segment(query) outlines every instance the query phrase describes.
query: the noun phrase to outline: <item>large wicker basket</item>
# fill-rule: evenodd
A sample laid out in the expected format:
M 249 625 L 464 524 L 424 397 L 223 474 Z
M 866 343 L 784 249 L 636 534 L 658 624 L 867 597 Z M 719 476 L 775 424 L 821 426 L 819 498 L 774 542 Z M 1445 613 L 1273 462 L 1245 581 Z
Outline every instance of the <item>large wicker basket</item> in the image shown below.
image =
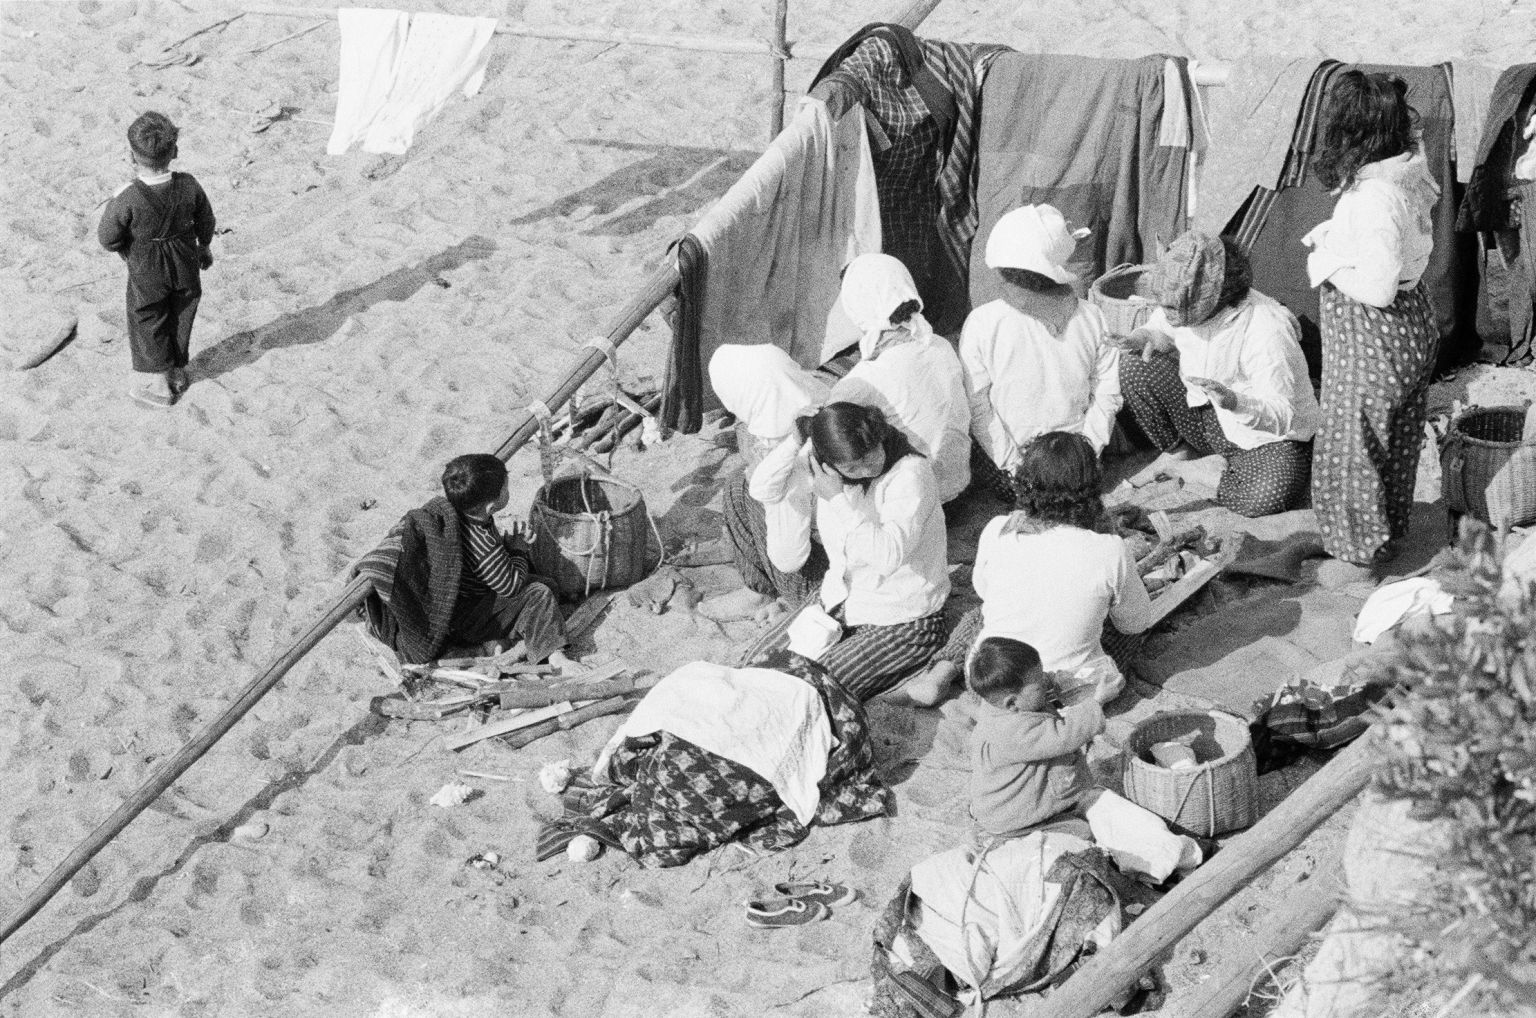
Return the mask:
M 1506 520 L 1511 526 L 1520 526 L 1536 521 L 1536 445 L 1521 443 L 1526 410 L 1516 406 L 1470 408 L 1453 419 L 1441 451 L 1442 493 L 1450 513 L 1470 515 L 1497 528 Z
M 1257 819 L 1258 785 L 1256 762 L 1246 721 L 1221 711 L 1166 711 L 1144 721 L 1133 730 L 1124 751 L 1122 766 L 1123 795 L 1165 819 L 1173 829 L 1208 838 L 1249 826 Z M 1151 746 L 1165 741 L 1179 741 L 1191 746 L 1198 762 L 1190 768 L 1165 768 L 1152 761 Z
M 536 537 L 530 549 L 534 572 L 553 581 L 559 594 L 566 599 L 581 598 L 595 590 L 629 585 L 645 577 L 661 549 L 659 535 L 654 555 L 649 547 L 653 528 L 644 499 L 638 490 L 610 479 L 599 479 L 584 474 L 552 480 L 541 488 L 533 500 L 529 516 Z
M 1099 308 L 1105 318 L 1109 333 L 1115 336 L 1128 335 L 1147 320 L 1158 305 L 1151 298 L 1144 283 L 1149 265 L 1122 264 L 1107 271 L 1089 287 L 1089 300 Z

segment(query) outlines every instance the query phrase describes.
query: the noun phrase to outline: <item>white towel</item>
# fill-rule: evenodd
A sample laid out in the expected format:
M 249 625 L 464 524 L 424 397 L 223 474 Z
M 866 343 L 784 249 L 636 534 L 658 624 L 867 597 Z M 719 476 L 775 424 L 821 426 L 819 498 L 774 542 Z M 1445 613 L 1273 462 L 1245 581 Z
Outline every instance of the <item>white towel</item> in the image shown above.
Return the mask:
M 1409 618 L 1427 614 L 1448 614 L 1453 608 L 1453 596 L 1442 589 L 1437 581 L 1426 576 L 1402 580 L 1382 586 L 1375 590 L 1360 609 L 1353 634 L 1354 641 L 1367 644 L 1374 643 L 1383 633 Z
M 711 753 L 745 766 L 772 784 L 781 799 L 803 826 L 809 824 L 819 807 L 819 781 L 823 778 L 832 744 L 830 723 L 817 691 L 806 681 L 777 671 L 758 668 L 735 669 L 700 661 L 681 666 L 655 685 L 605 746 L 591 772 L 594 780 L 606 781 L 609 757 L 626 739 L 666 731 Z
M 409 147 L 417 130 L 438 113 L 457 88 L 467 97 L 476 94 L 483 83 L 488 55 L 488 45 L 496 26 L 495 18 L 475 18 L 420 12 L 412 17 L 408 37 L 385 105 L 368 130 L 362 149 L 369 152 L 403 154 Z
M 392 10 L 341 8 L 337 12 L 341 36 L 338 99 L 334 125 L 327 147 L 328 154 L 340 155 L 363 137 L 387 101 L 406 42 L 410 18 L 406 12 Z

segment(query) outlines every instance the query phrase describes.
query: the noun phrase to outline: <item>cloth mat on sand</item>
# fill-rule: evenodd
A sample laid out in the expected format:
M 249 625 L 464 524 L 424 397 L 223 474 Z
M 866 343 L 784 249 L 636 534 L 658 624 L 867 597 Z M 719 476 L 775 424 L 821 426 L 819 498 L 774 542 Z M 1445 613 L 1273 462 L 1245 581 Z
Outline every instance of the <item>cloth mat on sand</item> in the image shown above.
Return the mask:
M 1236 559 L 1225 567 L 1224 573 L 1228 575 L 1242 575 L 1266 578 L 1295 583 L 1301 580 L 1301 566 L 1304 561 L 1325 555 L 1320 535 L 1314 532 L 1295 533 L 1279 541 L 1265 541 L 1245 534 Z
M 1362 601 L 1357 598 L 1311 590 L 1303 598 L 1255 596 L 1233 603 L 1183 628 L 1168 638 L 1166 651 L 1142 659 L 1137 670 L 1143 679 L 1166 690 L 1197 696 L 1248 717 L 1254 701 L 1266 698 L 1297 675 L 1310 673 L 1319 666 L 1349 654 L 1354 648 L 1352 633 L 1354 618 Z

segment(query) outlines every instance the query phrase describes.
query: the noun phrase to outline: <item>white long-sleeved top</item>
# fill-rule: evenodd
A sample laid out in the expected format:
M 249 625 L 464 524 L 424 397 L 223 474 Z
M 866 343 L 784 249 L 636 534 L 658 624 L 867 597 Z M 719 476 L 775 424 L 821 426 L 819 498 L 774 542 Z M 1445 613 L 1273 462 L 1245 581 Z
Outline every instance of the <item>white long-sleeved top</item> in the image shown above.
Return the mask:
M 847 625 L 892 625 L 913 621 L 941 610 L 949 594 L 945 522 L 933 470 L 925 457 L 910 455 L 902 458 L 865 490 L 850 485 L 832 499 L 817 499 L 816 522 L 830 563 L 821 588 L 821 603 L 828 611 L 842 603 Z
M 1349 298 L 1376 307 L 1389 307 L 1400 290 L 1412 289 L 1420 281 L 1433 248 L 1431 211 L 1439 195 L 1439 187 L 1430 174 L 1423 152 L 1416 150 L 1360 167 L 1354 183 L 1340 194 L 1331 218 L 1310 231 L 1301 241 L 1313 248 L 1307 261 L 1310 284 L 1315 287 L 1328 280 Z
M 1035 647 L 1045 670 L 1077 673 L 1089 667 L 1099 675 L 1100 703 L 1113 698 L 1124 684 L 1120 672 L 1103 649 L 1099 638 L 1107 616 L 1123 634 L 1145 631 L 1151 620 L 1151 602 L 1138 574 L 1131 549 L 1122 538 L 1060 524 L 1041 531 L 1002 533 L 1011 516 L 993 519 L 981 533 L 972 575 L 973 586 L 983 602 L 981 639 L 994 636 L 1016 639 Z
M 795 573 L 804 565 L 811 551 L 813 525 L 816 503 L 808 467 L 802 447 L 808 452 L 809 442 L 804 442 L 796 435 L 790 435 L 766 455 L 748 479 L 748 495 L 765 506 L 766 528 L 766 552 L 773 566 L 783 572 Z
M 1107 444 L 1122 400 L 1119 381 L 1119 350 L 1109 343 L 1106 325 L 1099 309 L 1080 299 L 1076 312 L 1059 334 L 1053 334 L 1042 321 L 998 299 L 970 312 L 962 331 L 959 351 L 970 391 L 972 434 L 991 459 L 1005 469 L 1012 469 L 1024 444 L 1040 434 L 1057 430 L 1083 434 L 1098 452 Z
M 834 387 L 829 399 L 876 407 L 906 434 L 914 449 L 928 458 L 937 479 L 940 502 L 951 501 L 970 484 L 969 410 L 964 373 L 955 350 L 946 339 L 931 333 L 881 348 L 874 358 L 859 361 Z
M 1186 405 L 1196 407 L 1212 403 L 1206 392 L 1186 380 L 1204 377 L 1221 383 L 1236 392 L 1239 406 L 1232 410 L 1214 406 L 1225 437 L 1244 450 L 1285 439 L 1307 441 L 1315 435 L 1320 422 L 1320 412 L 1299 341 L 1299 326 L 1293 314 L 1273 299 L 1252 289 L 1243 302 L 1196 326 L 1173 327 L 1159 307 L 1142 327 L 1171 337 L 1178 351 L 1181 375 L 1186 381 Z

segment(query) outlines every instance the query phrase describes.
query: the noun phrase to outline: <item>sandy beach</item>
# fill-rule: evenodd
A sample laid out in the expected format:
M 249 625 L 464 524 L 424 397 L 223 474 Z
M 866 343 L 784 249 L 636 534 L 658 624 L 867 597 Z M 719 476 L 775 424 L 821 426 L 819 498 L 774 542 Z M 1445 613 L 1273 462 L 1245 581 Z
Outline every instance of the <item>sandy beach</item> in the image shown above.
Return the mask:
M 336 23 L 254 15 L 204 0 L 76 3 L 0 3 L 4 215 L 0 296 L 10 310 L 0 353 L 13 359 L 56 323 L 78 317 L 77 338 L 38 369 L 0 371 L 0 911 L 8 915 L 65 855 L 316 618 L 341 589 L 347 565 L 374 545 L 402 513 L 431 497 L 447 458 L 495 448 L 668 253 L 667 249 L 767 143 L 769 60 L 664 49 L 495 37 L 482 92 L 453 100 L 403 157 L 324 153 L 337 93 Z M 515 752 L 491 741 L 454 755 L 440 744 L 461 722 L 385 721 L 367 709 L 391 684 L 349 622 L 326 639 L 226 737 L 0 949 L 0 1016 L 726 1016 L 863 1014 L 872 922 L 912 863 L 953 843 L 963 825 L 964 743 L 944 714 L 875 703 L 869 710 L 896 817 L 815 831 L 796 849 L 756 859 L 728 847 L 675 870 L 651 870 L 611 853 L 592 863 L 533 862 L 533 832 L 560 807 L 536 780 L 547 761 L 589 762 L 618 723 L 607 718 Z M 1168 52 L 1227 62 L 1267 53 L 1424 63 L 1468 57 L 1498 68 L 1530 58 L 1536 22 L 1528 0 L 1296 0 L 1093 0 L 1054 6 L 947 0 L 920 34 L 1106 57 Z M 159 109 L 182 126 L 180 168 L 200 178 L 220 221 L 193 342 L 192 386 L 178 407 L 157 412 L 131 400 L 121 264 L 95 242 L 101 203 L 132 175 L 123 130 L 144 109 Z M 1148 647 L 1155 681 L 1123 699 L 1093 759 L 1112 776 L 1115 739 L 1158 707 L 1244 696 L 1258 660 L 1297 674 L 1349 655 L 1348 620 L 1369 589 L 1220 583 Z M 615 472 L 639 484 L 669 543 L 718 536 L 720 485 L 739 464 L 727 434 L 710 430 L 615 456 Z M 431 9 L 542 23 L 762 38 L 770 18 L 751 3 L 450 0 Z M 621 596 L 581 651 L 659 674 L 694 659 L 729 660 L 755 627 L 636 607 Z M 1342 816 L 1178 947 L 1165 975 L 1175 991 L 1197 985 L 1208 958 L 1241 947 L 1254 922 L 1341 838 Z M 829 921 L 793 932 L 748 929 L 739 905 L 772 882 L 812 875 L 842 879 L 863 895 Z M 889 9 L 873 1 L 792 3 L 790 37 L 829 47 Z M 1530 374 L 1468 369 L 1436 391 L 1436 401 L 1509 402 L 1536 395 Z M 622 347 L 620 376 L 632 391 L 660 385 L 669 330 L 655 315 Z M 1438 466 L 1421 466 L 1419 551 L 1438 539 Z M 950 532 L 955 579 L 964 584 L 983 506 Z M 512 459 L 513 511 L 526 506 L 540 480 L 531 448 Z M 1278 802 L 1318 765 L 1307 762 L 1263 778 L 1265 803 Z M 427 802 L 449 780 L 467 780 L 480 794 L 451 810 Z M 1200 635 L 1202 613 L 1254 618 L 1251 631 Z M 729 567 L 688 571 L 705 594 L 737 584 Z M 795 61 L 787 83 L 804 89 L 817 64 Z M 1251 528 L 1265 538 L 1299 524 L 1280 518 Z M 494 870 L 465 865 L 488 850 L 503 857 Z

